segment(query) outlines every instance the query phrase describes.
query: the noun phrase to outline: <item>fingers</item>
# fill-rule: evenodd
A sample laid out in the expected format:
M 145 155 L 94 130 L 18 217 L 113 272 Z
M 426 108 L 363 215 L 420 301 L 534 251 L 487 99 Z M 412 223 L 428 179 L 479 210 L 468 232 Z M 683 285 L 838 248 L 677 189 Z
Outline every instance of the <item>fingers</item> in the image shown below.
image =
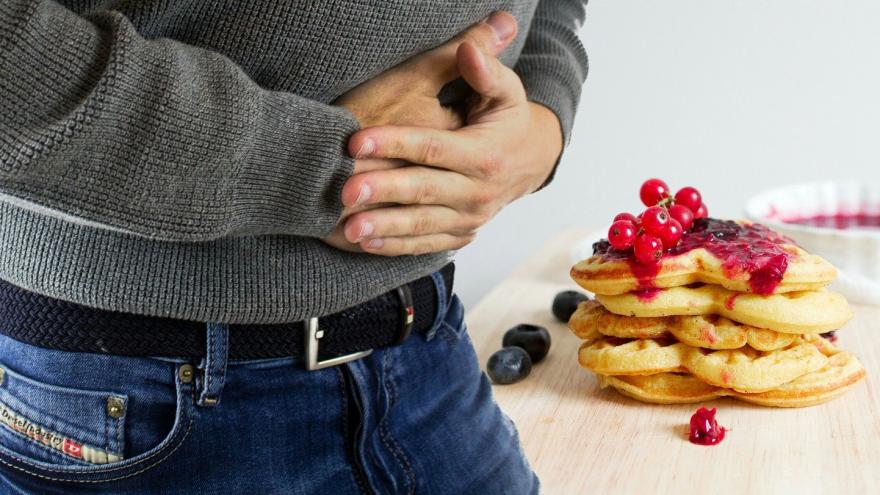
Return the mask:
M 341 250 L 351 252 L 363 252 L 363 249 L 356 243 L 349 242 L 345 237 L 342 225 L 338 225 L 331 234 L 331 235 L 322 240 L 327 244 Z
M 407 165 L 404 161 L 395 159 L 375 158 L 365 158 L 356 160 L 354 164 L 353 174 L 357 174 L 380 170 L 387 170 L 401 167 Z
M 467 128 L 457 131 L 447 131 L 416 127 L 390 126 L 380 126 L 358 131 L 349 139 L 349 150 L 356 158 L 381 157 L 446 169 L 477 178 L 488 178 L 498 173 L 501 167 L 498 149 L 487 147 L 478 132 L 464 132 Z
M 414 165 L 398 169 L 371 172 L 352 176 L 342 188 L 342 201 L 344 206 L 351 207 L 377 203 L 420 204 L 439 204 L 444 205 L 467 204 L 474 188 L 472 181 L 458 173 Z
M 387 238 L 362 241 L 360 245 L 363 250 L 372 254 L 388 256 L 419 255 L 437 252 L 460 249 L 470 243 L 476 238 L 473 234 L 461 236 L 449 234 L 436 234 L 427 236 Z
M 463 79 L 479 94 L 484 97 L 496 100 L 500 102 L 519 103 L 526 100 L 525 90 L 518 76 L 509 68 L 503 65 L 496 57 L 484 55 L 479 48 L 467 41 L 459 45 L 457 52 L 457 65 Z
M 443 233 L 460 236 L 474 233 L 480 226 L 479 219 L 445 206 L 425 205 L 412 205 L 410 206 L 398 206 L 381 208 L 353 215 L 345 222 L 344 231 L 345 237 L 349 242 L 358 243 L 365 240 L 390 237 L 414 237 Z
M 456 55 L 459 45 L 466 41 L 472 44 L 479 50 L 492 56 L 496 55 L 505 49 L 515 37 L 518 29 L 516 19 L 510 14 L 506 12 L 495 12 L 485 20 L 470 27 L 451 40 L 440 46 L 415 57 L 401 67 L 413 70 L 422 75 L 424 79 L 429 82 L 432 88 L 438 91 L 447 83 L 459 77 L 459 73 L 456 64 Z

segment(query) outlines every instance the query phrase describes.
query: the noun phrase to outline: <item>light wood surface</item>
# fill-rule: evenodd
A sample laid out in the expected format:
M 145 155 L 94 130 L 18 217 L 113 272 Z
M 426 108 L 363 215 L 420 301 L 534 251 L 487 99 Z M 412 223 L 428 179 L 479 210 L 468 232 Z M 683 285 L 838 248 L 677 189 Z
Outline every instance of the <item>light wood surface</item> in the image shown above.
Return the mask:
M 579 340 L 549 311 L 555 293 L 578 286 L 568 277 L 570 247 L 586 235 L 586 231 L 568 231 L 551 240 L 467 313 L 468 329 L 484 368 L 489 356 L 500 347 L 504 331 L 517 323 L 528 322 L 547 326 L 553 338 L 549 357 L 534 367 L 530 376 L 518 384 L 493 387 L 496 400 L 518 427 L 523 449 L 541 479 L 544 494 L 713 494 L 724 493 L 747 494 L 823 493 L 880 494 L 880 388 L 880 308 L 856 307 L 856 317 L 838 333 L 838 345 L 855 352 L 865 366 L 869 377 L 846 395 L 823 405 L 797 409 L 763 408 L 723 398 L 704 405 L 718 408 L 718 421 L 730 430 L 722 444 L 708 448 L 687 442 L 687 423 L 697 405 L 648 405 L 621 396 L 611 389 L 600 390 L 593 375 L 579 366 L 576 357 Z

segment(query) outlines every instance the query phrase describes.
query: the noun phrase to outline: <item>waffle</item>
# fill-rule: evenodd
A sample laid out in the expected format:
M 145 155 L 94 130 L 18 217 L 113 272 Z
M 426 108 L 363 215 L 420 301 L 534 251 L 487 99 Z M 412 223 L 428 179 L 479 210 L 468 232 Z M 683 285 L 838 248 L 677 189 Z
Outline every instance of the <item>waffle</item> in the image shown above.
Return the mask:
M 606 336 L 623 338 L 654 339 L 673 338 L 689 346 L 710 349 L 737 349 L 747 345 L 759 351 L 769 351 L 786 347 L 793 343 L 799 336 L 744 325 L 725 318 L 711 315 L 655 317 L 642 318 L 618 315 L 610 312 L 595 301 L 587 301 L 580 304 L 569 321 L 569 326 L 576 335 L 584 340 L 591 340 Z
M 695 283 L 715 284 L 732 291 L 751 292 L 750 273 L 726 270 L 722 261 L 704 248 L 698 248 L 679 255 L 665 257 L 661 262 L 658 273 L 650 279 L 650 288 L 667 288 L 683 286 Z M 630 261 L 623 259 L 608 259 L 600 255 L 595 255 L 574 265 L 570 272 L 571 277 L 583 288 L 597 294 L 618 295 L 644 288 L 644 284 L 634 272 Z M 829 262 L 818 256 L 810 254 L 794 244 L 783 244 L 782 248 L 791 255 L 782 280 L 774 289 L 774 293 L 782 293 L 821 289 L 829 284 L 836 276 L 836 270 Z
M 589 342 L 584 342 L 579 351 L 579 361 L 582 366 L 599 374 L 612 375 L 647 375 L 673 371 L 684 371 L 683 362 L 689 347 L 679 343 L 666 343 L 660 340 L 648 339 L 640 339 L 629 341 L 613 338 L 605 337 Z
M 808 373 L 819 370 L 826 365 L 828 359 L 813 344 L 800 340 L 785 348 L 772 351 L 757 351 L 748 346 L 738 349 L 720 350 L 712 351 L 693 347 L 684 356 L 684 366 L 694 375 L 708 384 L 743 392 L 753 393 L 771 390 L 796 379 Z
M 764 406 L 799 407 L 825 402 L 845 392 L 866 375 L 856 356 L 838 349 L 817 334 L 839 329 L 854 316 L 845 298 L 824 288 L 836 277 L 836 269 L 821 257 L 805 252 L 790 239 L 762 225 L 707 218 L 697 220 L 676 244 L 665 249 L 657 264 L 638 262 L 634 250 L 617 250 L 611 245 L 623 239 L 601 240 L 593 245 L 593 256 L 572 266 L 571 277 L 580 285 L 596 294 L 596 300 L 580 304 L 569 320 L 569 328 L 584 341 L 577 354 L 580 365 L 596 373 L 601 387 L 613 387 L 622 394 L 642 401 L 663 404 L 700 402 L 727 396 Z
M 697 315 L 716 314 L 747 325 L 784 333 L 801 334 L 816 334 L 838 329 L 852 318 L 852 311 L 843 295 L 824 290 L 801 292 L 790 292 L 765 296 L 754 294 L 734 292 L 717 285 L 705 285 L 697 287 L 677 287 L 659 290 L 647 297 L 642 294 L 630 293 L 615 295 L 597 295 L 596 299 L 609 311 L 621 315 L 643 317 L 659 317 L 677 315 Z
M 764 406 L 781 407 L 802 407 L 820 404 L 829 401 L 846 392 L 865 377 L 865 369 L 853 354 L 843 351 L 830 356 L 825 366 L 818 370 L 804 375 L 775 389 L 761 393 L 743 393 L 706 384 L 691 374 L 666 373 L 644 376 L 598 376 L 599 382 L 603 388 L 611 386 L 624 395 L 645 402 L 660 404 L 682 404 L 708 401 L 719 397 L 728 396 Z
M 679 342 L 645 339 L 625 341 L 610 336 L 583 343 L 579 351 L 579 361 L 581 366 L 601 375 L 651 375 L 668 372 L 688 372 L 706 384 L 751 393 L 763 392 L 773 389 L 823 367 L 828 359 L 817 347 L 807 340 L 800 339 L 785 348 L 772 351 L 757 351 L 748 346 L 736 349 L 714 351 L 688 346 Z

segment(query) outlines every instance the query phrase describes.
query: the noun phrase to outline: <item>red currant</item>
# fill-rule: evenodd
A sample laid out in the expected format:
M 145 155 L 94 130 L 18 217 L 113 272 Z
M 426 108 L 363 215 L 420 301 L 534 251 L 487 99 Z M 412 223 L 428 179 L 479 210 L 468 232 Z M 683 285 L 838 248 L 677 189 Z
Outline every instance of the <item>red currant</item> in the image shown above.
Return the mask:
M 668 185 L 660 179 L 652 178 L 643 183 L 640 190 L 640 197 L 643 204 L 650 207 L 655 205 L 662 200 L 670 196 L 670 191 Z
M 643 214 L 642 221 L 642 226 L 648 234 L 659 237 L 665 229 L 670 219 L 668 211 L 666 208 L 659 206 L 653 206 L 646 209 Z
M 636 228 L 634 224 L 627 220 L 618 220 L 613 223 L 610 228 L 608 234 L 608 239 L 613 248 L 620 250 L 626 250 L 633 246 L 636 236 Z
M 677 220 L 684 231 L 690 230 L 693 224 L 694 215 L 691 209 L 685 206 L 679 204 L 675 204 L 669 207 L 669 214 L 672 219 Z
M 706 206 L 703 202 L 699 207 L 694 213 L 694 217 L 695 219 L 704 218 L 708 217 L 708 211 Z
M 670 219 L 670 220 L 660 238 L 665 249 L 669 249 L 676 246 L 682 238 L 683 230 L 681 225 L 676 219 Z
M 622 220 L 628 221 L 634 224 L 634 225 L 638 222 L 638 218 L 634 215 L 630 213 L 624 212 L 615 216 L 613 220 L 615 222 Z
M 642 264 L 649 265 L 656 264 L 662 258 L 663 250 L 663 245 L 661 239 L 649 234 L 641 234 L 636 239 L 633 246 L 635 258 Z
M 675 194 L 675 202 L 690 209 L 692 212 L 697 210 L 702 203 L 702 198 L 700 192 L 696 189 L 692 187 L 684 187 Z

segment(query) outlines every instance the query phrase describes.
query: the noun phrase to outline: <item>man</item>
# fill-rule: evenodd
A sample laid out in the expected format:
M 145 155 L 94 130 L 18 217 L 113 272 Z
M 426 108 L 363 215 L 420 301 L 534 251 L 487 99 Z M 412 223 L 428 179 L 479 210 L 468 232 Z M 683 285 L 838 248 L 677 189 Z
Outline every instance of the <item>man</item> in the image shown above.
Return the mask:
M 494 403 L 464 328 L 462 305 L 452 293 L 451 250 L 461 248 L 506 204 L 547 184 L 569 134 L 587 62 L 575 32 L 583 19 L 583 1 L 389 2 L 129 1 L 0 0 L 0 419 L 0 481 L 9 493 L 533 493 L 539 486 L 519 447 L 515 428 Z

